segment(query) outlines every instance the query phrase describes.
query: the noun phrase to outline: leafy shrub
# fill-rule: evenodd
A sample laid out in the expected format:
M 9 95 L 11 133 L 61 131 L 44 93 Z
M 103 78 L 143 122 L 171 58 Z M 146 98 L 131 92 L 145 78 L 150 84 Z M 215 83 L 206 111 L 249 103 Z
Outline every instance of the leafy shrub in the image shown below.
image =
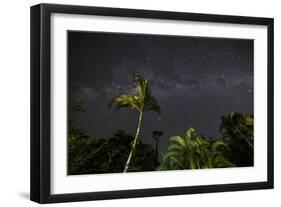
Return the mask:
M 164 153 L 163 157 L 163 161 L 159 169 L 162 170 L 173 170 L 192 169 L 211 168 L 228 167 L 235 166 L 224 156 L 223 151 L 228 150 L 228 145 L 222 140 L 211 141 L 206 139 L 201 135 L 194 129 L 190 128 L 186 132 L 183 137 L 178 136 L 174 136 L 170 137 L 170 143 L 167 152 Z

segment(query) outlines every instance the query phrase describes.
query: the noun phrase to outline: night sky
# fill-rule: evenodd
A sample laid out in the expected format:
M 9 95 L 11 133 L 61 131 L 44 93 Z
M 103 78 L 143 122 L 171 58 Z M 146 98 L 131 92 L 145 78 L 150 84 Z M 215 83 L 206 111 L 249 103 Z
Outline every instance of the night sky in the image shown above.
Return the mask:
M 137 113 L 129 109 L 122 109 L 118 111 L 108 108 L 109 102 L 120 93 L 133 91 L 132 75 L 139 74 L 151 80 L 152 95 L 157 99 L 162 111 L 162 119 L 160 122 L 154 112 L 148 112 L 144 113 L 141 138 L 144 143 L 154 143 L 151 135 L 153 130 L 160 130 L 165 132 L 159 144 L 160 151 L 165 151 L 170 135 L 182 135 L 188 128 L 193 127 L 208 138 L 216 138 L 220 137 L 219 131 L 220 117 L 232 111 L 253 115 L 253 40 L 216 38 L 131 34 L 92 32 L 82 32 L 68 31 L 68 92 L 69 104 L 74 98 L 81 97 L 87 110 L 86 112 L 70 113 L 77 125 L 84 129 L 88 134 L 95 138 L 108 138 L 118 129 L 124 129 L 134 136 L 137 125 Z

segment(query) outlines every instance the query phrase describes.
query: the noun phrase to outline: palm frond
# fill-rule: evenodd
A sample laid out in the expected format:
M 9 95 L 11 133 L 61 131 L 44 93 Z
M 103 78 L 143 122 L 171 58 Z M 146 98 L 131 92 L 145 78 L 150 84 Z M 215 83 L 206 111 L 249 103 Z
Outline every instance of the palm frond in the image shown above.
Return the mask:
M 221 140 L 216 140 L 218 141 L 213 142 L 211 146 L 212 151 L 216 152 L 220 147 L 225 147 L 227 150 L 229 147 L 225 142 Z
M 185 143 L 184 139 L 179 136 L 172 136 L 171 138 L 170 136 L 170 141 L 183 148 L 186 148 L 187 146 L 186 141 Z
M 148 111 L 152 111 L 156 112 L 160 120 L 161 118 L 161 110 L 160 106 L 159 106 L 157 101 L 154 97 L 150 95 L 149 98 L 149 99 L 145 104 L 145 109 L 143 110 Z
M 137 93 L 140 97 L 144 99 L 147 94 L 150 93 L 149 80 L 139 75 L 134 75 L 133 77 L 133 81 L 136 85 Z
M 135 83 L 136 87 L 136 92 L 131 94 L 130 93 L 126 94 L 122 94 L 116 97 L 110 102 L 109 107 L 115 106 L 116 111 L 117 110 L 121 108 L 129 108 L 134 109 L 140 112 L 148 111 L 152 111 L 156 112 L 160 120 L 161 116 L 161 109 L 155 97 L 153 97 L 151 92 L 150 85 L 150 81 L 147 79 L 139 75 L 134 75 L 133 78 L 133 82 Z
M 183 150 L 183 147 L 181 145 L 175 144 L 170 144 L 168 147 L 168 151 L 179 151 Z
M 114 98 L 113 98 L 108 107 L 110 108 L 114 106 L 115 109 L 118 110 L 121 108 L 128 108 L 135 109 L 139 111 L 141 110 L 140 108 L 140 104 L 137 97 L 133 95 L 126 94 L 122 94 L 118 96 Z

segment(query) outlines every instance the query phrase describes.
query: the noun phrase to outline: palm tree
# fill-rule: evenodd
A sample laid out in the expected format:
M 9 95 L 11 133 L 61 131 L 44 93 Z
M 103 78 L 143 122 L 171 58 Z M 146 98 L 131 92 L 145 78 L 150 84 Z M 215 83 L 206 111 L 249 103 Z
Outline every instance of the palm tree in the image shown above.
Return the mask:
M 253 116 L 251 115 L 244 115 L 236 112 L 232 112 L 227 115 L 222 117 L 222 122 L 220 127 L 220 131 L 222 134 L 224 138 L 238 139 L 242 139 L 251 147 L 253 147 L 253 127 L 254 123 Z
M 254 161 L 253 157 L 254 155 L 254 146 L 253 148 L 254 142 L 254 120 L 253 115 L 244 115 L 236 112 L 232 112 L 222 117 L 222 122 L 220 127 L 220 131 L 224 140 L 227 142 L 230 149 L 226 154 L 229 160 L 230 160 L 238 166 L 241 167 L 248 166 L 252 166 Z
M 136 90 L 134 94 L 122 94 L 114 98 L 111 102 L 109 106 L 109 107 L 114 106 L 117 111 L 121 108 L 127 108 L 135 110 L 138 114 L 138 123 L 134 139 L 129 156 L 128 157 L 124 170 L 126 173 L 129 167 L 132 156 L 134 152 L 141 128 L 143 113 L 146 111 L 152 111 L 156 112 L 160 119 L 161 114 L 161 110 L 159 105 L 158 105 L 157 101 L 152 95 L 150 87 L 150 81 L 141 76 L 137 75 L 133 75 L 133 82 L 134 82 L 136 86 Z
M 209 168 L 224 167 L 228 167 L 233 166 L 231 162 L 224 156 L 220 148 L 226 148 L 227 146 L 224 142 L 220 140 L 212 141 L 207 140 L 194 129 L 190 128 L 186 132 L 183 137 L 177 136 L 172 136 L 170 139 L 170 144 L 168 147 L 168 151 L 164 154 L 162 163 L 159 170 L 173 170 L 192 169 Z

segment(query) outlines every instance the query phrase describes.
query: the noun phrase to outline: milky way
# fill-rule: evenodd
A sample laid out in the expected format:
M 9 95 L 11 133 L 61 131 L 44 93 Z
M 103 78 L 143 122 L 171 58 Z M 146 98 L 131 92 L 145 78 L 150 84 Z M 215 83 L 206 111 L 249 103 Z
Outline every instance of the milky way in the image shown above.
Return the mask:
M 203 136 L 215 138 L 220 137 L 219 131 L 220 117 L 232 111 L 240 112 L 246 114 L 253 114 L 253 40 L 172 36 L 147 35 L 93 32 L 68 32 L 68 90 L 69 104 L 75 97 L 81 97 L 87 110 L 86 112 L 76 113 L 69 111 L 77 124 L 93 137 L 98 138 L 110 137 L 117 129 L 123 129 L 132 134 L 135 133 L 137 118 L 136 112 L 124 109 L 118 111 L 110 110 L 107 106 L 112 98 L 123 92 L 132 92 L 134 88 L 131 81 L 134 74 L 139 74 L 151 80 L 152 92 L 162 109 L 163 116 L 161 122 L 153 112 L 145 113 L 141 136 L 144 142 L 153 143 L 151 136 L 153 130 L 163 130 L 164 135 L 160 143 L 160 151 L 166 148 L 169 136 L 177 134 L 181 135 L 190 127 L 195 127 Z

